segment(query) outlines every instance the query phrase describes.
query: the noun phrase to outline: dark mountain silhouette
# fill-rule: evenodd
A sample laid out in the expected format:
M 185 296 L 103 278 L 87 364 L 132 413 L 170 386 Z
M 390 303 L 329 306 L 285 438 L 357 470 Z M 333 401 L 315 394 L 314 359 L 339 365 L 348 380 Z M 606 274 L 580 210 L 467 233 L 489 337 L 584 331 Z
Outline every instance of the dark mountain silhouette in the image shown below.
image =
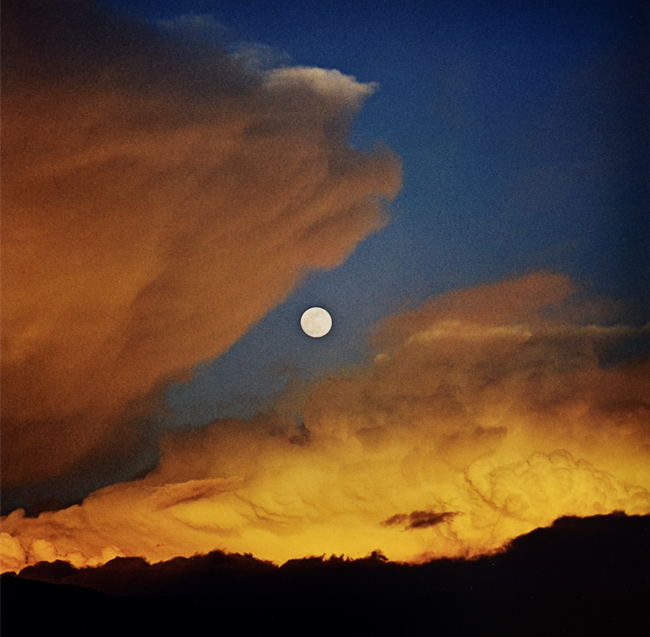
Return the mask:
M 499 630 L 506 634 L 539 635 L 591 635 L 596 634 L 643 635 L 650 626 L 648 603 L 650 588 L 650 516 L 611 515 L 586 518 L 561 518 L 548 528 L 536 530 L 513 541 L 506 552 L 473 560 L 437 560 L 415 566 L 391 562 L 377 552 L 362 560 L 317 557 L 290 561 L 280 567 L 247 555 L 230 555 L 218 552 L 151 565 L 139 558 L 118 558 L 99 568 L 76 569 L 66 562 L 42 563 L 24 569 L 19 576 L 2 576 L 3 626 L 9 635 L 28 630 L 65 629 L 67 634 L 79 634 L 98 629 L 129 634 L 155 630 L 211 629 L 224 634 L 257 635 L 274 627 L 286 634 L 329 634 L 333 631 L 385 634 L 426 631 L 436 635 L 464 635 L 476 630 Z

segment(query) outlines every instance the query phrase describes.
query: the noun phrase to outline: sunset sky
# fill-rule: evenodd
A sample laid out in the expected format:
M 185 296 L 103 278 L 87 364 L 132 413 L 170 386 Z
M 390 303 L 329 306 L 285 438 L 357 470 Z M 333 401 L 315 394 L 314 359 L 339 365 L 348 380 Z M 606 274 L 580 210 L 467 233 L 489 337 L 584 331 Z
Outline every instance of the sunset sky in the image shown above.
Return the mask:
M 477 554 L 566 515 L 650 514 L 650 12 L 645 2 L 368 1 L 141 0 L 2 2 L 2 466 L 3 571 L 58 558 L 80 567 L 134 554 L 155 561 L 221 548 L 276 561 L 328 553 L 361 557 L 378 548 L 397 561 Z M 330 311 L 334 327 L 324 338 L 312 339 L 300 331 L 300 314 L 314 304 Z

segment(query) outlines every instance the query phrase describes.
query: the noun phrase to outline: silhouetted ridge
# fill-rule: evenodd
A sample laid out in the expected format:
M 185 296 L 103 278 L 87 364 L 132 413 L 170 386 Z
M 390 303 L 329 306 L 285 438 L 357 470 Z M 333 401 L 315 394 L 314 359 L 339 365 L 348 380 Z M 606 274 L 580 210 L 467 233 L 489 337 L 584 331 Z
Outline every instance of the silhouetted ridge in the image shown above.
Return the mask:
M 213 553 L 151 565 L 139 558 L 116 558 L 102 567 L 78 570 L 66 563 L 42 563 L 24 569 L 18 578 L 2 576 L 3 590 L 15 602 L 3 605 L 15 619 L 16 598 L 22 595 L 25 604 L 40 604 L 41 598 L 58 598 L 65 607 L 91 603 L 107 614 L 112 607 L 124 610 L 127 596 L 144 615 L 154 611 L 172 622 L 190 604 L 202 610 L 189 619 L 189 627 L 207 611 L 224 621 L 236 621 L 243 616 L 250 633 L 276 625 L 290 630 L 314 621 L 314 631 L 319 635 L 343 625 L 380 634 L 423 627 L 444 635 L 493 626 L 527 634 L 594 634 L 610 628 L 616 635 L 637 634 L 648 624 L 648 552 L 650 544 L 650 516 L 613 515 L 584 518 L 561 518 L 550 527 L 516 538 L 505 552 L 472 560 L 446 559 L 415 565 L 389 562 L 378 551 L 365 559 L 349 560 L 343 557 L 315 557 L 290 561 L 280 567 L 247 555 Z M 88 597 L 91 588 L 105 596 Z M 66 585 L 44 588 L 44 582 Z

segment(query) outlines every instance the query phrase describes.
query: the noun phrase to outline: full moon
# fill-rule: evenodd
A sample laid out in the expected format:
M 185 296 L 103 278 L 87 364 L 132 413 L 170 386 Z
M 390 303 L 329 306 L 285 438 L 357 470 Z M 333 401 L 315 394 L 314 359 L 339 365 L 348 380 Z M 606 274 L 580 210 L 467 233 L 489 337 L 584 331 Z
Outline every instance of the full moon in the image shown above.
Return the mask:
M 306 310 L 302 315 L 300 322 L 303 331 L 312 338 L 319 338 L 325 336 L 330 330 L 332 326 L 332 319 L 329 313 L 324 309 L 317 307 L 313 307 Z

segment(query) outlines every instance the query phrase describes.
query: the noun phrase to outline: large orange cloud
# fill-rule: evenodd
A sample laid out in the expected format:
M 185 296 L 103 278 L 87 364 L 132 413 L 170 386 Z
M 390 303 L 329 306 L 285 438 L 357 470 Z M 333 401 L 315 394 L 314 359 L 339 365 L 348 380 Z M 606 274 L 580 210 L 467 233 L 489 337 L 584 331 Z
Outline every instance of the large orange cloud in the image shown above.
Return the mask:
M 152 562 L 217 549 L 246 553 L 278 562 L 307 555 L 342 554 L 358 558 L 380 548 L 392 560 L 417 560 L 429 557 L 469 555 L 496 550 L 512 538 L 566 515 L 588 516 L 621 510 L 633 515 L 650 513 L 650 392 L 650 369 L 647 360 L 609 367 L 600 365 L 598 350 L 605 343 L 632 338 L 648 330 L 586 323 L 568 318 L 579 315 L 571 294 L 574 288 L 565 277 L 545 273 L 449 294 L 380 325 L 376 341 L 381 348 L 372 364 L 353 373 L 336 375 L 313 386 L 302 409 L 306 432 L 284 426 L 282 418 L 269 414 L 251 422 L 219 421 L 197 431 L 170 433 L 163 439 L 161 464 L 144 479 L 108 487 L 89 496 L 81 505 L 27 519 L 20 510 L 3 519 L 5 568 L 13 571 L 42 559 L 64 559 L 78 565 L 103 563 L 115 555 L 142 555 Z
M 360 240 L 386 222 L 380 200 L 392 198 L 400 187 L 400 163 L 388 150 L 360 154 L 345 143 L 349 124 L 372 87 L 336 72 L 301 67 L 254 72 L 214 47 L 155 32 L 143 25 L 110 19 L 85 2 L 3 2 L 2 339 L 2 484 L 7 487 L 48 479 L 130 451 L 143 433 L 135 423 L 151 408 L 151 398 L 164 383 L 189 372 L 196 363 L 219 355 L 292 290 L 306 268 L 330 268 L 342 262 Z

